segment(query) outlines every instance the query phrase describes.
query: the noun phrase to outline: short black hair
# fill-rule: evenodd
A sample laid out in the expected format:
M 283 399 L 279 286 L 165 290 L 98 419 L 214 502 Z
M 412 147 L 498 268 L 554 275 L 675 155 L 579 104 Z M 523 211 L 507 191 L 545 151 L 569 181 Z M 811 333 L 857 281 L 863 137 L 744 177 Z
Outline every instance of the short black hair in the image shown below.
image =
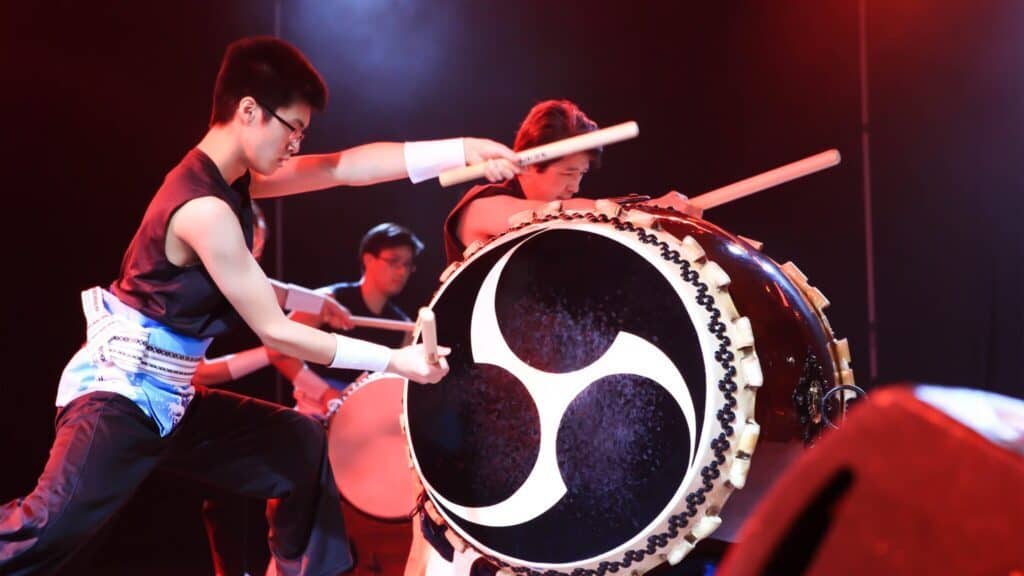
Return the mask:
M 514 143 L 514 150 L 518 152 L 552 142 L 598 130 L 598 124 L 592 120 L 574 103 L 568 100 L 545 100 L 533 106 L 519 128 Z M 585 151 L 589 155 L 591 168 L 599 168 L 602 151 L 601 147 Z M 534 164 L 542 173 L 556 159 Z
M 385 249 L 401 246 L 408 246 L 413 252 L 413 256 L 418 256 L 424 248 L 423 242 L 409 229 L 401 225 L 390 222 L 384 222 L 373 227 L 364 235 L 360 243 L 359 258 L 361 264 L 363 255 L 368 253 L 377 256 Z
M 323 111 L 327 101 L 327 89 L 321 76 L 300 51 L 290 44 L 278 38 L 265 36 L 240 39 L 229 45 L 224 55 L 214 88 L 210 126 L 229 122 L 242 98 L 250 96 L 263 106 L 269 107 L 271 111 L 303 101 L 316 111 Z

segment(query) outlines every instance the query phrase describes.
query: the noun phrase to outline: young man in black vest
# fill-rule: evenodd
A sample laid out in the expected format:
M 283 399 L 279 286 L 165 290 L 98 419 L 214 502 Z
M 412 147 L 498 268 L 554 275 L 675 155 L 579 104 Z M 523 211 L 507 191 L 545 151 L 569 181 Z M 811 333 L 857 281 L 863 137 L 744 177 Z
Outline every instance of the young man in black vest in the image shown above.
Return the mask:
M 369 144 L 331 154 L 296 156 L 313 112 L 326 104 L 326 89 L 318 73 L 297 49 L 276 38 L 249 38 L 229 46 L 214 88 L 213 111 L 208 132 L 168 175 L 154 197 L 123 260 L 121 274 L 106 290 L 97 287 L 82 293 L 88 340 L 64 369 L 57 395 L 56 439 L 36 487 L 29 495 L 0 506 L 0 573 L 15 575 L 53 572 L 88 540 L 131 496 L 140 483 L 160 466 L 240 494 L 267 499 L 273 571 L 283 574 L 334 574 L 351 566 L 337 494 L 327 461 L 323 427 L 318 422 L 293 410 L 228 393 L 193 388 L 190 380 L 210 340 L 243 320 L 266 345 L 303 360 L 334 367 L 393 371 L 420 382 L 435 382 L 447 372 L 444 361 L 432 366 L 419 346 L 394 349 L 321 331 L 288 319 L 279 306 L 322 312 L 338 305 L 331 300 L 291 286 L 276 292 L 251 254 L 253 218 L 250 199 L 288 195 L 343 185 L 366 185 L 409 176 L 414 181 L 430 178 L 446 168 L 486 161 L 488 176 L 496 181 L 516 173 L 512 152 L 496 142 L 469 138 L 427 142 Z

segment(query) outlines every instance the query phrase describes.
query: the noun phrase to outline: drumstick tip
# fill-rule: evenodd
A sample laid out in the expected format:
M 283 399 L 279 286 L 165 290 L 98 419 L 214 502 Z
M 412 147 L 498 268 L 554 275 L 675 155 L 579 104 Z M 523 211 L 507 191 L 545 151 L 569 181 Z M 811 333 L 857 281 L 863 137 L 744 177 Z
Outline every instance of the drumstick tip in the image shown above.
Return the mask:
M 418 312 L 418 321 L 420 325 L 421 335 L 421 340 L 424 345 L 428 363 L 436 365 L 440 362 L 437 348 L 436 325 L 436 318 L 434 312 L 428 307 L 421 307 Z
M 418 318 L 422 326 L 424 322 L 435 322 L 435 315 L 433 311 L 428 307 L 424 306 L 419 309 L 418 314 Z
M 829 158 L 829 166 L 833 166 L 838 165 L 841 161 L 841 155 L 838 149 L 833 148 L 821 153 Z

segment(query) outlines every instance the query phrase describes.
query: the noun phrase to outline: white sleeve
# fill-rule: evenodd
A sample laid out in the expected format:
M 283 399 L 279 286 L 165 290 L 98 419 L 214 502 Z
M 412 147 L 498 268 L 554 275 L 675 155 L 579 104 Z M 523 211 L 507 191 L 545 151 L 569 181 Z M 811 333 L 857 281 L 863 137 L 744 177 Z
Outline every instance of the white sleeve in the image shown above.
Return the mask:
M 324 304 L 325 296 L 313 290 L 294 284 L 287 284 L 287 294 L 284 306 L 286 310 L 305 312 L 316 314 L 320 313 Z

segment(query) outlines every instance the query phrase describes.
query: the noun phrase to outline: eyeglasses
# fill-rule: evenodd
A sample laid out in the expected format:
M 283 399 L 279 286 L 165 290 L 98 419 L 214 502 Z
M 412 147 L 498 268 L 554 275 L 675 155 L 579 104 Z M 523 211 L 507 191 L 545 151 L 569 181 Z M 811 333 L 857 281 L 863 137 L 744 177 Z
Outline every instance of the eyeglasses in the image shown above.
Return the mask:
M 299 145 L 305 136 L 304 130 L 294 126 L 279 115 L 270 107 L 258 101 L 256 102 L 287 128 L 290 130 L 289 139 L 290 142 L 295 145 Z
M 404 268 L 412 272 L 416 270 L 416 265 L 413 261 L 396 258 L 378 258 L 378 260 L 382 261 L 388 265 L 392 269 Z

